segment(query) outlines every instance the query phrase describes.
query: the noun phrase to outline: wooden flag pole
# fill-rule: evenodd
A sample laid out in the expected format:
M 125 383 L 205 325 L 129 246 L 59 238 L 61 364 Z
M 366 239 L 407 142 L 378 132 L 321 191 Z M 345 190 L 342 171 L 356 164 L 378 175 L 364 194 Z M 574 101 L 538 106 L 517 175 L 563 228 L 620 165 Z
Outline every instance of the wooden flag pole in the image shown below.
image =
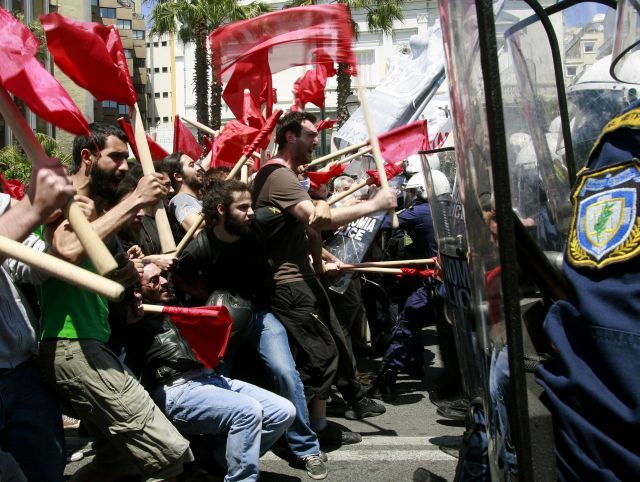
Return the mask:
M 372 152 L 372 147 L 370 146 L 366 148 L 342 159 L 338 161 L 340 164 L 344 164 L 364 155 L 368 154 Z
M 144 175 L 153 174 L 155 171 L 138 105 L 137 103 L 130 108 L 130 115 L 131 121 L 134 127 L 134 135 Z M 160 239 L 161 247 L 163 253 L 170 253 L 176 251 L 176 246 L 165 208 L 162 200 L 159 200 L 156 206 L 155 219 Z
M 398 268 L 393 268 L 371 267 L 341 267 L 340 270 L 342 271 L 365 272 L 379 273 L 386 274 L 395 274 L 393 275 L 403 274 L 402 270 Z
M 199 122 L 195 120 L 190 119 L 186 117 L 180 117 L 182 120 L 202 131 L 211 135 L 215 137 L 219 134 L 219 131 L 216 131 Z
M 376 262 L 368 262 L 352 264 L 341 264 L 340 269 L 360 268 L 369 267 L 386 267 L 384 268 L 401 267 L 415 265 L 420 265 L 435 264 L 436 261 L 435 258 L 427 258 L 423 259 L 403 260 L 386 261 Z
M 164 306 L 160 305 L 142 304 L 142 307 L 145 313 L 162 313 L 163 311 L 163 307 Z
M 48 254 L 36 251 L 16 241 L 0 236 L 0 254 L 5 257 L 12 258 L 29 265 L 54 277 L 73 285 L 105 297 L 111 301 L 120 301 L 124 293 L 124 287 L 120 284 Z
M 85 250 L 89 258 L 100 275 L 106 274 L 116 269 L 118 264 L 102 240 L 91 226 L 89 221 L 72 198 L 64 208 L 63 212 Z M 0 112 L 23 148 L 27 157 L 32 163 L 34 167 L 45 166 L 51 162 L 31 129 L 6 90 L 0 86 Z
M 314 160 L 307 165 L 307 168 L 332 160 L 343 155 L 365 147 L 369 142 L 364 140 L 363 142 L 349 146 L 334 152 L 326 155 Z
M 198 214 L 198 218 L 194 221 L 189 229 L 183 237 L 176 248 L 174 255 L 177 259 L 186 247 L 191 239 L 202 223 L 205 217 L 202 212 Z
M 368 102 L 365 95 L 360 75 L 358 78 L 358 86 L 357 88 L 360 100 L 361 108 L 364 116 L 375 162 L 379 177 L 379 181 L 382 188 L 388 188 L 389 186 L 387 176 L 384 167 L 384 161 L 382 157 L 378 140 L 374 128 L 368 107 Z M 397 215 L 394 209 L 390 209 L 388 212 L 392 219 L 392 228 L 398 228 L 399 224 Z
M 352 194 L 360 189 L 365 186 L 374 183 L 374 178 L 368 178 L 364 180 L 357 183 L 353 185 L 347 190 L 342 192 L 331 198 L 327 203 L 331 206 Z

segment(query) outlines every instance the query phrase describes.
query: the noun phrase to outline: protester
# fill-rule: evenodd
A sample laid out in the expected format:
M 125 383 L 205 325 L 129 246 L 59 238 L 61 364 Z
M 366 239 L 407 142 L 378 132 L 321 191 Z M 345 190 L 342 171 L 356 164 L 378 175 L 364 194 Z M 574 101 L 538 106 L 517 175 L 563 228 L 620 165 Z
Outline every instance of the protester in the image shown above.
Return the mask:
M 60 411 L 52 395 L 44 383 L 33 358 L 37 353 L 37 322 L 31 311 L 28 303 L 15 285 L 6 261 L 0 269 L 0 394 L 2 406 L 0 421 L 0 448 L 13 456 L 21 468 L 10 462 L 9 454 L 3 453 L 0 471 L 3 480 L 54 481 L 62 481 L 65 463 L 65 442 L 62 428 Z M 17 241 L 22 241 L 55 211 L 65 205 L 76 191 L 61 167 L 56 159 L 50 166 L 36 166 L 33 171 L 28 193 L 21 201 L 15 202 L 6 194 L 0 194 L 0 236 Z
M 64 408 L 80 419 L 94 441 L 95 458 L 75 473 L 72 480 L 85 481 L 113 480 L 121 475 L 143 474 L 150 479 L 169 479 L 181 473 L 183 462 L 191 460 L 189 444 L 158 409 L 142 386 L 128 373 L 116 355 L 107 348 L 111 330 L 107 320 L 109 315 L 106 300 L 100 296 L 75 287 L 52 277 L 41 284 L 42 338 L 40 346 L 40 364 L 46 379 L 59 396 Z M 97 207 L 109 203 L 112 207 L 104 213 L 91 213 L 92 227 L 102 239 L 109 240 L 142 208 L 156 204 L 166 193 L 160 173 L 142 177 L 132 194 L 115 205 L 117 187 L 127 171 L 128 148 L 126 135 L 116 127 L 100 124 L 90 124 L 90 136 L 79 136 L 74 139 L 72 174 L 73 183 L 78 192 L 96 201 Z M 66 220 L 46 227 L 46 238 L 51 240 L 50 252 L 90 270 L 94 267 L 85 257 L 84 249 Z M 112 275 L 121 282 L 131 284 L 138 282 L 138 273 L 131 262 Z
M 279 121 L 276 132 L 277 155 L 259 170 L 253 185 L 253 200 L 257 223 L 269 259 L 275 268 L 275 292 L 271 309 L 288 331 L 290 342 L 297 352 L 296 362 L 309 404 L 312 428 L 317 432 L 322 444 L 323 432 L 327 429 L 326 412 L 326 400 L 341 363 L 341 373 L 350 375 L 335 380 L 348 404 L 346 414 L 347 418 L 361 418 L 379 415 L 385 412 L 384 406 L 365 397 L 362 387 L 356 378 L 342 331 L 324 291 L 316 276 L 325 272 L 321 257 L 321 245 L 319 229 L 332 229 L 372 212 L 395 207 L 395 193 L 385 188 L 371 200 L 349 207 L 327 210 L 325 202 L 315 207 L 296 176 L 298 168 L 307 163 L 318 143 L 313 115 L 300 111 L 284 115 Z M 346 443 L 359 441 L 360 437 L 345 431 L 336 442 Z M 313 255 L 315 270 L 308 261 L 309 252 Z
M 204 174 L 197 162 L 182 152 L 175 152 L 163 160 L 167 167 L 176 195 L 172 197 L 169 203 L 168 213 L 174 235 L 177 240 L 181 240 L 191 226 L 198 218 L 198 214 L 202 211 L 201 190 L 204 186 Z
M 213 455 L 219 464 L 227 467 L 225 482 L 242 481 L 257 481 L 259 477 L 259 459 L 285 431 L 294 419 L 296 410 L 290 402 L 279 396 L 253 385 L 219 375 L 208 369 L 195 357 L 188 342 L 184 339 L 170 319 L 161 314 L 148 314 L 139 322 L 130 324 L 127 349 L 127 364 L 142 375 L 142 380 L 158 405 L 184 435 L 219 434 Z M 144 302 L 156 304 L 168 304 L 171 300 L 171 288 L 165 274 L 153 263 L 145 265 L 141 286 L 142 298 Z
M 215 290 L 225 290 L 249 305 L 253 311 L 253 318 L 243 326 L 235 326 L 238 321 L 234 319 L 235 338 L 243 341 L 257 351 L 268 372 L 278 394 L 291 401 L 296 409 L 296 418 L 285 434 L 291 453 L 306 467 L 310 477 L 322 480 L 327 474 L 317 436 L 311 428 L 302 383 L 290 350 L 285 329 L 275 316 L 269 311 L 269 294 L 272 289 L 272 274 L 261 246 L 256 240 L 251 227 L 253 216 L 250 192 L 244 183 L 235 180 L 215 182 L 204 196 L 203 211 L 207 226 L 186 249 L 180 258 L 175 274 L 176 283 L 194 299 L 194 303 L 201 304 Z M 228 349 L 223 366 L 223 373 L 229 374 L 233 353 Z

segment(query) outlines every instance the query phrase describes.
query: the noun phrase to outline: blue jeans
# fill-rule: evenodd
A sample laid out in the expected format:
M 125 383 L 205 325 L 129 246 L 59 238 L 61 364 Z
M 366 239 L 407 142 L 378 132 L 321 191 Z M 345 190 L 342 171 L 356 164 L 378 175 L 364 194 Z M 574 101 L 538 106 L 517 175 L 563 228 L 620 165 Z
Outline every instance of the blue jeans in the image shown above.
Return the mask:
M 250 343 L 259 353 L 261 359 L 271 375 L 278 394 L 292 402 L 296 410 L 296 416 L 293 422 L 286 432 L 286 438 L 289 446 L 295 456 L 300 457 L 319 454 L 320 448 L 317 436 L 310 426 L 309 415 L 304 393 L 304 388 L 292 356 L 285 328 L 275 316 L 269 312 L 263 311 L 256 314 L 249 332 L 241 335 L 243 341 Z M 234 353 L 228 350 L 221 366 L 221 372 L 227 375 L 230 371 Z
M 57 403 L 47 388 L 33 360 L 28 360 L 20 365 L 13 371 L 0 376 L 0 445 L 2 449 L 12 454 L 29 481 L 62 481 L 66 461 L 65 446 L 61 415 Z
M 200 376 L 174 386 L 161 386 L 154 391 L 153 398 L 182 434 L 216 434 L 227 433 L 226 443 L 216 445 L 215 459 L 228 467 L 225 481 L 257 481 L 259 476 L 259 456 L 266 452 L 284 432 L 295 416 L 295 408 L 290 402 L 279 396 L 253 385 L 214 374 Z

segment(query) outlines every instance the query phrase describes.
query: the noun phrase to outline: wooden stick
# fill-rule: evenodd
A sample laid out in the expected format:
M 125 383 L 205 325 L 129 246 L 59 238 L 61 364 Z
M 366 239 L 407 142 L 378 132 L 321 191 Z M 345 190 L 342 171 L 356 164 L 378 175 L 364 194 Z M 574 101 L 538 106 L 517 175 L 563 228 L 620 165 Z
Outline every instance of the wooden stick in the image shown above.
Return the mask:
M 340 270 L 342 271 L 365 272 L 369 272 L 387 274 L 403 274 L 402 270 L 398 268 L 391 268 L 369 267 L 356 267 L 352 268 L 346 267 L 348 268 L 341 267 Z
M 381 155 L 378 139 L 375 132 L 368 107 L 368 102 L 365 95 L 361 77 L 358 77 L 358 86 L 357 88 L 360 99 L 360 104 L 366 123 L 370 141 L 372 148 L 381 187 L 385 189 L 389 187 L 388 181 L 384 167 L 384 161 Z M 394 209 L 390 209 L 388 212 L 392 220 L 392 228 L 398 228 L 399 224 L 397 215 Z
M 162 313 L 163 311 L 163 307 L 164 306 L 160 305 L 142 304 L 142 307 L 145 313 Z
M 363 187 L 374 182 L 373 178 L 368 178 L 364 180 L 354 184 L 347 190 L 342 192 L 331 198 L 327 203 L 331 206 L 357 191 Z
M 387 261 L 373 262 L 368 262 L 352 264 L 342 264 L 341 269 L 353 268 L 372 267 L 401 267 L 415 265 L 420 265 L 435 264 L 435 258 L 426 258 L 424 259 L 402 260 Z
M 197 121 L 182 116 L 181 119 L 189 124 L 190 124 L 198 129 L 215 137 L 219 134 L 219 131 L 216 131 Z
M 52 276 L 78 287 L 90 291 L 113 301 L 119 301 L 124 293 L 124 287 L 120 284 L 48 254 L 36 251 L 16 241 L 0 236 L 0 254 L 4 257 L 12 258 L 29 265 Z
M 329 161 L 334 159 L 343 155 L 362 148 L 368 145 L 368 141 L 363 141 L 363 142 L 349 146 L 334 152 L 321 157 L 309 163 L 307 167 L 309 167 Z
M 89 221 L 75 202 L 72 200 L 64 207 L 63 212 L 98 273 L 102 275 L 117 269 L 118 264 L 104 243 L 91 226 Z M 0 112 L 23 148 L 27 157 L 32 163 L 34 169 L 51 163 L 39 142 L 5 89 L 0 86 Z
M 194 221 L 189 229 L 179 243 L 174 253 L 174 257 L 178 258 L 190 241 L 193 236 L 200 226 L 204 219 L 203 212 L 198 213 L 198 217 L 196 221 Z
M 338 161 L 340 164 L 344 164 L 364 155 L 368 154 L 373 151 L 371 146 L 370 146 L 366 148 L 342 159 Z
M 134 127 L 134 135 L 144 175 L 153 174 L 155 171 L 138 105 L 136 104 L 130 110 L 130 114 L 131 122 Z M 161 245 L 162 252 L 166 254 L 176 250 L 176 245 L 162 199 L 156 204 L 155 218 Z

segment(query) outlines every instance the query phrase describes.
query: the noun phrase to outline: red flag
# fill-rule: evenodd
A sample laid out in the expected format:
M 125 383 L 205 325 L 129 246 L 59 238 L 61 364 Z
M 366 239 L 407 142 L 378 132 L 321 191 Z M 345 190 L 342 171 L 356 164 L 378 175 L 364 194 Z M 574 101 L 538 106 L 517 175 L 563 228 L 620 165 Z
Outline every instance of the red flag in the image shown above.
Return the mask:
M 378 139 L 382 156 L 387 162 L 394 163 L 406 160 L 411 155 L 421 150 L 426 150 L 428 145 L 427 120 L 421 120 L 389 131 L 379 136 Z
M 316 128 L 318 132 L 322 130 L 327 129 L 333 128 L 337 121 L 337 119 L 324 119 L 319 122 L 316 126 Z
M 436 270 L 432 269 L 421 269 L 401 267 L 402 275 L 407 276 L 415 277 L 430 278 L 435 278 L 438 274 Z
M 173 152 L 182 152 L 191 158 L 196 161 L 202 156 L 203 150 L 197 140 L 191 132 L 180 119 L 177 114 L 174 119 L 174 129 Z
M 272 86 L 272 77 L 269 69 L 268 56 L 268 51 L 261 51 L 246 59 L 237 63 L 232 76 L 229 79 L 222 96 L 225 102 L 237 119 L 244 119 L 244 90 L 248 89 L 256 106 L 258 111 L 263 104 L 267 104 L 267 110 L 271 109 L 275 101 L 274 96 L 274 90 Z
M 333 77 L 336 73 L 332 60 L 321 48 L 316 53 L 316 64 L 315 69 L 308 71 L 294 83 L 293 91 L 295 101 L 294 103 L 296 107 L 305 108 L 306 103 L 311 103 L 320 108 L 324 108 L 325 102 L 325 90 L 328 77 Z
M 213 148 L 213 142 L 208 136 L 204 135 L 203 134 L 204 152 L 204 156 L 206 156 L 210 153 Z
M 276 73 L 294 66 L 314 64 L 313 56 L 320 47 L 334 63 L 344 62 L 352 65 L 355 73 L 356 60 L 352 48 L 353 30 L 351 16 L 347 7 L 341 4 L 327 4 L 291 8 L 269 13 L 250 19 L 232 23 L 216 29 L 210 36 L 211 49 L 217 78 L 226 80 L 230 78 L 237 63 L 259 52 L 269 52 L 269 63 L 270 73 Z
M 384 167 L 387 179 L 390 179 L 403 172 L 404 170 L 402 163 L 393 164 L 385 163 Z M 369 177 L 373 178 L 376 185 L 380 186 L 379 174 L 377 170 L 368 170 L 367 173 Z
M 226 123 L 224 128 L 216 138 L 213 154 L 212 166 L 217 167 L 221 166 L 226 167 L 233 167 L 242 156 L 244 152 L 245 147 L 250 144 L 260 131 L 235 120 Z
M 87 122 L 83 115 L 65 90 L 54 77 L 41 65 L 35 57 L 40 44 L 27 27 L 5 10 L 0 7 L 0 83 L 5 89 L 21 99 L 37 116 L 71 133 L 78 135 L 88 135 L 89 131 Z
M 134 131 L 132 125 L 121 116 L 118 121 L 122 129 L 128 137 L 131 148 L 136 159 L 140 162 L 140 160 L 135 140 Z M 150 151 L 152 160 L 157 161 L 163 159 L 170 154 L 162 147 L 158 144 L 147 134 L 146 136 Z
M 318 185 L 322 185 L 328 183 L 332 179 L 340 175 L 346 170 L 347 164 L 340 164 L 336 163 L 331 166 L 328 171 L 314 171 L 316 172 L 308 171 L 307 174 L 310 180 Z
M 70 19 L 56 13 L 39 16 L 46 35 L 48 49 L 54 58 L 56 65 L 78 85 L 90 92 L 99 101 L 110 100 L 131 106 L 138 102 L 129 72 L 125 55 L 118 31 L 114 25 L 106 26 L 100 23 L 82 22 Z
M 244 93 L 243 111 L 243 115 L 241 120 L 246 124 L 257 129 L 261 129 L 266 122 L 259 108 L 254 101 L 250 91 Z
M 2 192 L 9 195 L 11 197 L 19 200 L 23 198 L 25 193 L 25 187 L 21 181 L 16 179 L 11 180 L 7 180 L 4 175 L 4 173 L 0 172 L 0 183 L 2 188 Z
M 208 368 L 214 368 L 218 366 L 224 355 L 232 327 L 232 320 L 226 306 L 205 306 L 191 308 L 164 306 L 163 313 L 169 316 L 180 332 L 181 336 L 188 342 L 197 358 Z

